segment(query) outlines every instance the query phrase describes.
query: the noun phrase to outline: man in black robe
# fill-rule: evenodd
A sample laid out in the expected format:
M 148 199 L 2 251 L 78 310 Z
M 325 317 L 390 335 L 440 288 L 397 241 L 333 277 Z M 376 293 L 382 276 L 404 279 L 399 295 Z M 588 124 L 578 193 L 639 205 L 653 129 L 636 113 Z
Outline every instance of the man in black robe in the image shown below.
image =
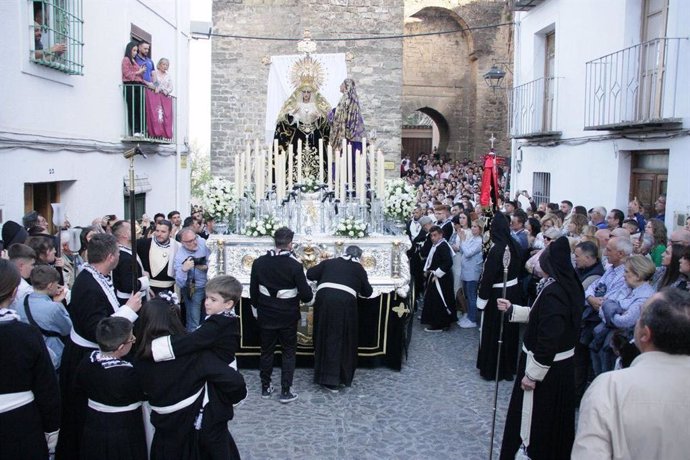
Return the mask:
M 138 256 L 132 254 L 131 224 L 127 221 L 121 220 L 112 225 L 112 233 L 117 240 L 119 250 L 120 254 L 117 266 L 112 270 L 112 280 L 116 293 L 120 305 L 124 305 L 131 296 L 133 291 L 139 291 L 141 287 L 141 282 L 139 279 L 143 274 L 143 268 Z M 137 283 L 133 283 L 132 261 L 132 257 L 137 257 L 136 272 Z
M 482 313 L 480 333 L 480 344 L 477 361 L 477 367 L 480 371 L 480 375 L 486 380 L 503 379 L 512 380 L 516 371 L 518 344 L 518 324 L 509 323 L 504 317 L 503 338 L 498 376 L 496 376 L 496 370 L 501 320 L 501 316 L 496 303 L 496 299 L 501 297 L 504 271 L 503 260 L 506 247 L 509 248 L 510 258 L 506 288 L 506 296 L 512 303 L 519 303 L 523 301 L 522 291 L 517 279 L 521 269 L 521 249 L 518 243 L 511 237 L 508 218 L 498 211 L 493 217 L 490 230 L 491 241 L 493 245 L 487 254 L 479 284 L 477 307 Z
M 539 258 L 540 265 L 546 276 L 538 288 L 539 292 L 532 308 L 520 306 L 505 299 L 498 299 L 498 308 L 507 312 L 506 316 L 513 322 L 528 322 L 523 345 L 518 373 L 508 410 L 500 459 L 513 459 L 521 445 L 526 446 L 526 455 L 532 459 L 569 459 L 575 435 L 575 407 L 574 348 L 578 338 L 584 294 L 580 281 L 571 263 L 570 248 L 567 238 L 561 237 L 549 245 Z
M 159 292 L 173 291 L 175 282 L 174 275 L 174 266 L 173 262 L 179 243 L 171 238 L 172 224 L 169 220 L 161 220 L 155 224 L 154 236 L 151 238 L 142 238 L 137 241 L 137 253 L 142 263 L 144 269 L 149 275 L 150 288 L 156 296 Z
M 262 397 L 266 399 L 271 397 L 273 390 L 271 379 L 275 347 L 279 341 L 282 348 L 281 390 L 280 403 L 288 403 L 297 399 L 297 395 L 291 391 L 296 359 L 297 335 L 297 326 L 300 319 L 299 302 L 310 302 L 314 295 L 307 282 L 302 265 L 291 252 L 294 232 L 286 227 L 280 227 L 274 234 L 275 249 L 256 259 L 252 266 L 250 282 L 250 296 L 252 304 L 258 311 L 258 322 L 261 332 L 260 376 L 262 384 Z
M 369 297 L 373 292 L 366 272 L 360 262 L 362 251 L 358 246 L 349 246 L 346 250 L 345 256 L 324 261 L 307 271 L 307 278 L 318 283 L 314 312 L 314 382 L 323 386 L 336 393 L 340 384 L 350 386 L 356 369 L 358 348 L 358 296 Z
M 118 264 L 120 253 L 115 237 L 109 234 L 97 234 L 89 241 L 87 249 L 89 262 L 76 278 L 72 291 L 71 300 L 67 308 L 73 324 L 69 339 L 65 345 L 60 370 L 60 388 L 63 404 L 61 430 L 56 453 L 57 460 L 78 458 L 80 440 L 86 414 L 87 400 L 82 392 L 77 393 L 74 389 L 76 370 L 82 360 L 99 347 L 96 343 L 96 326 L 100 320 L 109 316 L 122 316 L 133 322 L 138 318 L 138 312 L 141 307 L 141 293 L 134 293 L 124 305 L 120 306 L 109 276 L 111 272 Z
M 432 226 L 429 231 L 432 247 L 426 260 L 423 270 L 427 280 L 424 298 L 424 307 L 421 317 L 422 324 L 428 324 L 425 332 L 441 332 L 448 329 L 449 325 L 457 319 L 452 271 L 453 250 L 444 238 L 442 229 L 438 226 Z

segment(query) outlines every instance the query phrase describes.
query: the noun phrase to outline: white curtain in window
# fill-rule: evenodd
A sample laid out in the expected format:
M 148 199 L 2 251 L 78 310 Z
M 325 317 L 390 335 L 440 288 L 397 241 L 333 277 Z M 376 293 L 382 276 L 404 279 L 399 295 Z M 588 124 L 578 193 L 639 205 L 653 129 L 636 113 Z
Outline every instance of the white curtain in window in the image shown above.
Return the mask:
M 272 144 L 277 116 L 285 100 L 295 91 L 290 82 L 290 71 L 293 64 L 304 55 L 283 55 L 279 56 L 272 56 L 267 87 L 265 131 L 265 145 Z M 334 54 L 311 54 L 312 58 L 320 62 L 323 66 L 325 77 L 319 92 L 327 99 L 331 106 L 335 107 L 340 99 L 341 95 L 339 88 L 344 79 L 348 77 L 344 52 Z

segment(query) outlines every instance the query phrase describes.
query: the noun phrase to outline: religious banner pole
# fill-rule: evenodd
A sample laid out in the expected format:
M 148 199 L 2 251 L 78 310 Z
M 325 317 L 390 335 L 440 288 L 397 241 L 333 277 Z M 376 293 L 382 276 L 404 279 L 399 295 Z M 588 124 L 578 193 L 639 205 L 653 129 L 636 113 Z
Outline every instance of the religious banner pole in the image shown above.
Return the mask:
M 498 347 L 495 380 L 495 387 L 493 403 L 493 414 L 490 445 L 489 458 L 491 460 L 493 457 L 493 450 L 495 431 L 497 407 L 497 403 L 499 382 L 499 376 L 504 324 L 505 315 L 505 311 L 501 311 L 500 316 L 500 321 L 498 341 Z M 508 271 L 511 259 L 510 248 L 509 244 L 506 244 L 503 256 L 503 275 L 502 298 L 506 298 L 507 292 L 507 285 Z

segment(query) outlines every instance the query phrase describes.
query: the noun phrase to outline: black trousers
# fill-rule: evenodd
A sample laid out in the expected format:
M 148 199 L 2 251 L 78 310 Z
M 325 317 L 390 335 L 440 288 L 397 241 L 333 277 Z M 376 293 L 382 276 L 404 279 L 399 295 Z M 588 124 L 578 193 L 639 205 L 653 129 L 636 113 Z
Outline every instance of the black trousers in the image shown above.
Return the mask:
M 280 343 L 282 350 L 281 385 L 282 392 L 289 390 L 292 384 L 296 360 L 297 332 L 297 321 L 291 325 L 284 328 L 276 329 L 261 328 L 261 335 L 260 377 L 262 383 L 262 387 L 268 387 L 271 382 L 271 376 L 273 367 L 276 344 Z

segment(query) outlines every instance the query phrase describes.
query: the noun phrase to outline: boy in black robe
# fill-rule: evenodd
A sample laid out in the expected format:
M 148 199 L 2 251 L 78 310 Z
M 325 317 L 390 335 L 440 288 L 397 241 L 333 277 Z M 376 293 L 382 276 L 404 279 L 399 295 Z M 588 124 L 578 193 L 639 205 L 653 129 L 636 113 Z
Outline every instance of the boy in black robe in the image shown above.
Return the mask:
M 119 317 L 109 317 L 100 321 L 96 329 L 96 337 L 99 349 L 83 360 L 77 371 L 77 387 L 88 396 L 88 408 L 81 441 L 80 458 L 84 460 L 147 460 L 147 449 L 141 409 L 142 401 L 145 397 L 131 363 L 122 358 L 130 352 L 136 337 L 132 334 L 133 326 L 129 320 Z
M 442 229 L 438 226 L 433 226 L 428 233 L 432 242 L 432 246 L 424 266 L 424 272 L 427 278 L 427 283 L 424 298 L 424 307 L 421 317 L 421 323 L 430 325 L 424 331 L 429 332 L 441 332 L 448 329 L 449 325 L 457 320 L 452 272 L 452 264 L 453 250 L 444 238 Z

